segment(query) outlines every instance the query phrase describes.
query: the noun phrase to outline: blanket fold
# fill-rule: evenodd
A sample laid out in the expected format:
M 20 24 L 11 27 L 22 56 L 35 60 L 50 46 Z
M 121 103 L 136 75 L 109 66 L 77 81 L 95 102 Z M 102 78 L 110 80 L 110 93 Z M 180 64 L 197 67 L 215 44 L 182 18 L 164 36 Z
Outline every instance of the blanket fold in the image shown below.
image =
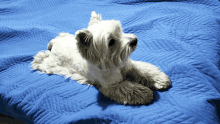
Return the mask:
M 89 123 L 104 123 L 145 124 L 150 123 L 171 124 L 182 123 L 215 124 L 220 123 L 216 111 L 218 108 L 217 104 L 220 100 L 220 21 L 220 2 L 217 0 L 110 0 L 106 1 L 96 0 L 91 1 L 83 0 L 49 0 L 45 1 L 35 0 L 16 0 L 12 1 L 0 0 L 0 112 L 19 119 L 27 123 L 46 124 L 61 124 L 72 123 L 76 124 Z M 92 11 L 102 14 L 103 20 L 111 19 L 120 20 L 125 33 L 134 33 L 138 38 L 138 43 L 136 51 L 132 53 L 131 58 L 137 61 L 142 61 L 151 63 L 157 66 L 171 78 L 172 86 L 166 90 L 154 91 L 154 99 L 151 105 L 136 106 L 119 104 L 103 96 L 96 87 L 92 86 L 78 84 L 76 81 L 57 75 L 40 74 L 39 71 L 33 71 L 29 64 L 33 61 L 33 56 L 42 50 L 47 50 L 47 44 L 61 32 L 67 32 L 75 35 L 76 31 L 87 27 Z

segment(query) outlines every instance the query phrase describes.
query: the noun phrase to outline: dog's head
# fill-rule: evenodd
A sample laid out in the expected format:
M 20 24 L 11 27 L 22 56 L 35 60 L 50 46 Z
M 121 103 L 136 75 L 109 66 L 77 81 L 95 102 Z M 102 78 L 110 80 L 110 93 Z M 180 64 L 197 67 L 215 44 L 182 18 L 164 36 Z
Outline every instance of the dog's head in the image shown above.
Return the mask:
M 135 49 L 137 45 L 137 37 L 133 34 L 125 34 L 122 29 L 121 26 L 120 21 L 112 20 L 103 20 L 101 19 L 101 15 L 97 14 L 93 11 L 91 15 L 91 19 L 89 23 L 89 25 L 87 29 L 83 29 L 76 32 L 75 37 L 77 41 L 77 46 L 83 58 L 84 58 L 90 63 L 97 67 L 98 69 L 103 70 L 107 70 L 113 66 L 116 67 L 120 67 L 124 65 L 123 63 L 127 61 L 130 55 Z

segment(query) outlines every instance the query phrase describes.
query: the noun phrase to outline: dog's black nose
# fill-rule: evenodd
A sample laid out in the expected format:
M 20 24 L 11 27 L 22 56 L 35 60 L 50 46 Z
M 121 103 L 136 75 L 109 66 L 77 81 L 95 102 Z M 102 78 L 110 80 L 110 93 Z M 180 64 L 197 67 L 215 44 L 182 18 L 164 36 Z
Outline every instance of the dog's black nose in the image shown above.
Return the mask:
M 134 38 L 130 43 L 131 46 L 136 46 L 138 41 L 137 42 L 137 38 Z

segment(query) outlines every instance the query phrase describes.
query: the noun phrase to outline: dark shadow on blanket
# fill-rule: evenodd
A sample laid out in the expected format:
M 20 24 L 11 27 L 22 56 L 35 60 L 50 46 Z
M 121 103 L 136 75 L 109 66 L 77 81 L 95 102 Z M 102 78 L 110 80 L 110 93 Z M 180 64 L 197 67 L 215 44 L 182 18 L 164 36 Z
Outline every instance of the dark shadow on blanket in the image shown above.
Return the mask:
M 39 70 L 30 70 L 31 73 L 37 72 Z
M 218 64 L 218 68 L 220 71 L 220 60 L 219 58 Z M 218 55 L 220 56 L 220 51 L 219 49 Z M 219 1 L 220 1 L 220 0 L 219 0 Z
M 211 100 L 207 100 L 211 105 L 215 107 L 215 111 L 217 115 L 218 119 L 218 123 L 220 123 L 220 99 L 215 99 Z
M 36 73 L 41 71 L 37 70 L 32 70 L 30 72 L 32 73 L 36 72 Z M 51 74 L 43 73 L 41 74 L 45 74 L 49 76 L 53 75 L 55 74 Z
M 109 124 L 113 121 L 109 119 L 92 118 L 90 119 L 84 120 L 80 120 L 76 122 L 73 123 L 72 121 L 70 124 Z
M 0 98 L 0 110 L 1 114 L 7 115 L 12 117 L 12 118 L 21 120 L 22 121 L 26 124 L 31 124 L 34 122 L 32 121 L 28 118 L 24 112 L 22 112 L 22 108 L 19 108 L 18 105 L 20 102 L 18 103 L 14 103 L 13 105 L 12 100 L 11 98 L 5 99 L 3 95 L 1 93 Z M 11 105 L 7 104 L 10 103 L 11 103 Z M 18 123 L 21 121 L 17 121 Z
M 120 104 L 114 101 L 112 101 L 108 98 L 104 96 L 100 91 L 97 97 L 98 101 L 98 105 L 102 107 L 103 109 L 103 110 L 107 108 L 110 105 L 121 105 L 125 106 L 122 104 Z M 101 124 L 106 123 L 104 124 L 113 123 L 115 122 L 112 122 L 112 120 L 105 118 L 107 119 L 96 118 L 92 118 L 90 119 L 84 120 L 80 120 L 76 122 L 73 123 L 76 124 Z M 150 105 L 159 100 L 160 96 L 159 96 L 158 92 L 164 92 L 173 87 L 171 86 L 170 85 L 167 89 L 158 91 L 154 91 L 154 94 L 153 99 L 150 103 L 149 105 Z M 131 106 L 135 108 L 143 106 L 141 105 L 124 105 L 127 106 Z M 98 90 L 98 89 L 96 86 L 95 88 Z M 70 123 L 70 124 L 74 124 L 72 123 L 74 122 Z

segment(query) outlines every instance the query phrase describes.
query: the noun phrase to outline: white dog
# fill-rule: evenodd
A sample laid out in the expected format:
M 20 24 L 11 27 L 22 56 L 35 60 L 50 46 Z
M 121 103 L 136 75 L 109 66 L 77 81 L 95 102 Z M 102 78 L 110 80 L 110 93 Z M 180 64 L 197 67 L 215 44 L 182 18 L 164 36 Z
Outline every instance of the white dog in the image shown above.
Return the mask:
M 151 64 L 144 62 L 138 61 L 134 61 L 129 58 L 131 53 L 135 50 L 138 42 L 137 37 L 133 34 L 125 34 L 121 27 L 120 21 L 112 20 L 102 20 L 101 15 L 97 14 L 93 10 L 91 17 L 88 28 L 80 30 L 75 33 L 75 38 L 73 34 L 65 33 L 60 33 L 60 35 L 54 39 L 51 40 L 48 45 L 48 50 L 39 52 L 34 58 L 32 65 L 33 70 L 39 70 L 43 73 L 63 75 L 77 81 L 82 84 L 88 84 L 93 85 L 95 84 L 104 95 L 120 103 L 137 104 L 148 104 L 153 98 L 153 93 L 152 89 L 160 89 L 167 88 L 171 83 L 169 78 L 166 74 L 162 72 L 155 66 Z

